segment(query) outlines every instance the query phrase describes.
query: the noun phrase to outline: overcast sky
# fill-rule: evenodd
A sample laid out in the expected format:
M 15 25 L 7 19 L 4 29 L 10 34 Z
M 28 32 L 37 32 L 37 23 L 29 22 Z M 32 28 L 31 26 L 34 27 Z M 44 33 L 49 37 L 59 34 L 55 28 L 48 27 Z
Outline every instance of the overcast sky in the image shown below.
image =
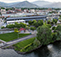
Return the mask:
M 25 0 L 0 0 L 2 2 L 10 3 L 15 2 L 27 1 Z M 61 0 L 46 0 L 44 1 L 55 2 L 61 2 Z M 30 2 L 36 1 L 38 0 L 26 0 Z M 41 0 L 39 0 L 39 1 L 40 1 Z M 42 0 L 42 1 L 43 1 L 44 0 Z

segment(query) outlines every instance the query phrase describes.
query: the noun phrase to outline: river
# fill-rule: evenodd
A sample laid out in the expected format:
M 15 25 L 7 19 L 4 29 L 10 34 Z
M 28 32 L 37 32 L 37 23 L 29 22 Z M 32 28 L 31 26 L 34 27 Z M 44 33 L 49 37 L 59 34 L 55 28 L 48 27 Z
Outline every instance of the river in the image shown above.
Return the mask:
M 0 57 L 61 57 L 61 42 L 55 42 L 57 43 L 47 45 L 47 46 L 42 47 L 39 49 L 31 53 L 23 55 L 17 53 L 12 49 L 0 49 Z

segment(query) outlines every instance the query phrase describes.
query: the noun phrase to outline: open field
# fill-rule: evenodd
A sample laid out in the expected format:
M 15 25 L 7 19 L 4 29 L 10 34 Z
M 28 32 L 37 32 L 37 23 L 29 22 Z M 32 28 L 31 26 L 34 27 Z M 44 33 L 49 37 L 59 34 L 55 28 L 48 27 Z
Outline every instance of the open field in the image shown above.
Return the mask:
M 6 42 L 10 41 L 23 37 L 30 35 L 31 34 L 19 34 L 18 36 L 18 33 L 14 32 L 12 33 L 0 34 L 0 39 L 6 41 Z

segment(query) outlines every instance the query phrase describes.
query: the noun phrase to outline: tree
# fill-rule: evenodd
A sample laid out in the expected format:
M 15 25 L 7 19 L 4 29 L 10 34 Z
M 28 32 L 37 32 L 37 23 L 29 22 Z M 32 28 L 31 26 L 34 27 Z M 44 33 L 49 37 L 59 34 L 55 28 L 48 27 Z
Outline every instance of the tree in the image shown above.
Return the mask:
M 57 33 L 57 39 L 55 40 L 61 40 L 61 32 L 59 30 Z
M 29 29 L 31 28 L 28 26 L 26 26 L 27 31 Z
M 38 21 L 34 20 L 33 19 L 32 24 Z
M 34 47 L 37 48 L 40 44 L 40 42 L 36 37 L 33 43 Z
M 51 24 L 50 19 L 49 21 L 48 19 L 47 24 Z
M 54 25 L 54 22 L 52 20 L 51 25 Z
M 23 27 L 21 28 L 26 28 L 27 25 L 21 22 L 20 24 L 20 28 Z
M 53 33 L 52 34 L 53 37 L 52 38 L 53 41 L 56 41 L 57 37 L 57 32 Z
M 32 25 L 32 21 L 27 22 L 30 24 L 28 25 Z
M 37 28 L 39 26 L 38 23 L 39 22 L 34 22 L 33 25 L 34 26 Z
M 7 28 L 15 28 L 15 25 L 14 24 L 10 24 L 5 27 Z
M 14 32 L 18 32 L 18 29 L 16 28 L 15 27 Z
M 53 21 L 56 25 L 57 23 L 57 19 L 53 19 Z
M 58 25 L 56 28 L 57 31 L 61 31 L 61 25 Z
M 20 28 L 20 24 L 16 22 L 15 21 L 15 26 L 16 28 Z
M 45 24 L 50 28 L 51 28 L 51 25 L 49 24 Z
M 56 29 L 55 25 L 53 28 L 52 26 L 52 30 L 55 30 Z
M 43 20 L 38 20 L 38 26 L 42 26 L 43 24 Z
M 41 26 L 39 26 L 37 30 L 38 34 L 37 32 L 37 38 L 41 43 L 41 44 L 45 45 L 43 44 L 49 44 L 52 40 L 52 33 L 50 29 L 51 28 L 47 28 L 49 27 L 45 25 Z
M 5 28 L 6 27 L 2 26 L 1 29 Z
M 1 9 L 6 9 L 3 7 L 1 7 Z
M 36 28 L 43 25 L 43 20 L 38 20 L 38 22 L 35 21 L 33 24 Z
M 15 22 L 15 27 L 18 28 L 22 28 L 20 27 L 25 28 L 26 28 L 27 25 L 21 22 L 22 23 L 19 23 Z
M 21 22 L 21 23 L 14 22 L 16 23 L 14 24 L 10 24 L 5 27 L 10 28 L 19 28 L 17 29 L 22 28 L 26 28 L 27 25 Z
M 35 27 L 31 27 L 31 28 L 29 29 L 33 31 L 37 29 Z

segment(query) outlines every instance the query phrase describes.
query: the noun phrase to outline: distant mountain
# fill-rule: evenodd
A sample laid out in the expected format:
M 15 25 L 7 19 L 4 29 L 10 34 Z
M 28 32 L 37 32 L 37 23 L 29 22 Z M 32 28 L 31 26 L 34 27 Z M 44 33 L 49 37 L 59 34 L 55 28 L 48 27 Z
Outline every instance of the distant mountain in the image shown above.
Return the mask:
M 47 1 L 39 1 L 31 2 L 31 3 L 27 1 L 22 1 L 24 2 L 20 2 L 8 3 L 0 2 L 0 7 L 14 7 L 27 8 L 40 8 L 38 7 L 47 8 L 61 8 L 61 2 L 56 2 L 52 3 Z
M 9 6 L 14 5 L 20 3 L 18 2 L 15 2 L 11 3 L 7 3 Z
M 2 2 L 0 2 L 0 7 L 10 6 L 9 5 L 9 4 Z
M 20 2 L 16 4 L 12 5 L 12 7 L 18 7 L 25 8 L 23 7 L 28 8 L 38 8 L 38 6 L 27 1 L 22 1 L 24 2 Z
M 51 2 L 45 1 L 34 1 L 36 2 L 32 2 L 32 3 L 37 5 L 41 7 L 43 7 L 43 6 L 51 4 Z
M 61 2 L 57 2 L 47 5 L 43 6 L 45 7 L 50 8 L 61 8 Z

